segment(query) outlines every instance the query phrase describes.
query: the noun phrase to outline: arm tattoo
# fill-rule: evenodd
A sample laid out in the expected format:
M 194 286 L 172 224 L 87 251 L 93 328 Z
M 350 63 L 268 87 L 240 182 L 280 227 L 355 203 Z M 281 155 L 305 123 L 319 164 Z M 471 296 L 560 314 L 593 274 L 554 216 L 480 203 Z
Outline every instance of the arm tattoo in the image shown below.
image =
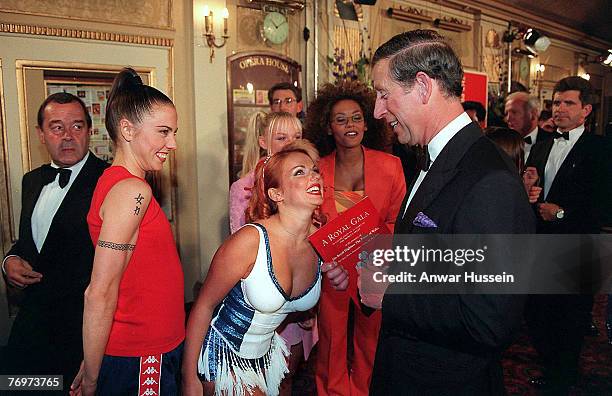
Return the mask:
M 137 197 L 134 198 L 136 201 L 138 205 L 142 204 L 142 202 L 144 198 L 140 193 L 139 193 Z
M 104 248 L 108 248 L 116 250 L 126 251 L 130 250 L 131 251 L 135 249 L 136 245 L 131 244 L 127 243 L 123 244 L 119 244 L 112 242 L 105 241 L 99 240 L 97 244 L 99 246 Z
M 139 193 L 138 192 L 138 196 L 134 198 L 136 201 L 136 206 L 133 212 L 133 213 L 135 216 L 139 215 L 141 207 L 140 206 L 142 203 L 144 199 L 144 197 Z

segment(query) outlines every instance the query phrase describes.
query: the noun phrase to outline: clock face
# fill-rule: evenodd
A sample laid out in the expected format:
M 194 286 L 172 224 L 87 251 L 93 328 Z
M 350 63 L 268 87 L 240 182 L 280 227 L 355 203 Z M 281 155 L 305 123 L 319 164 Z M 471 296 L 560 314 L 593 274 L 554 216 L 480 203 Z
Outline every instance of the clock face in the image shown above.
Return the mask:
M 269 12 L 265 17 L 263 23 L 263 34 L 264 38 L 274 44 L 282 44 L 286 40 L 288 36 L 289 28 L 287 20 L 284 15 L 278 12 Z

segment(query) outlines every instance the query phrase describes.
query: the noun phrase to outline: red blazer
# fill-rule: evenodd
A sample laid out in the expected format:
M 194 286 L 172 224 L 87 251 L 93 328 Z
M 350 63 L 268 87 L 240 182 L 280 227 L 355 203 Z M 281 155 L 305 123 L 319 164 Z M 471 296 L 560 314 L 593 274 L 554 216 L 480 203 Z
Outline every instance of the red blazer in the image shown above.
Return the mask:
M 405 180 L 400 159 L 394 156 L 381 151 L 369 149 L 362 146 L 364 153 L 364 171 L 365 193 L 371 200 L 392 233 L 394 229 L 394 224 L 401 204 L 406 192 Z M 321 208 L 328 221 L 338 216 L 334 198 L 335 170 L 335 162 L 336 150 L 330 154 L 320 159 L 319 166 L 324 185 L 324 201 Z
M 362 146 L 364 153 L 364 173 L 365 193 L 371 200 L 388 227 L 393 234 L 395 221 L 406 192 L 406 188 L 402 165 L 399 158 L 381 151 L 369 149 Z M 336 151 L 320 159 L 319 168 L 323 178 L 324 190 L 324 199 L 321 209 L 329 221 L 338 216 L 334 198 L 335 166 Z M 356 271 L 353 263 L 347 270 L 351 279 L 348 292 L 356 299 Z

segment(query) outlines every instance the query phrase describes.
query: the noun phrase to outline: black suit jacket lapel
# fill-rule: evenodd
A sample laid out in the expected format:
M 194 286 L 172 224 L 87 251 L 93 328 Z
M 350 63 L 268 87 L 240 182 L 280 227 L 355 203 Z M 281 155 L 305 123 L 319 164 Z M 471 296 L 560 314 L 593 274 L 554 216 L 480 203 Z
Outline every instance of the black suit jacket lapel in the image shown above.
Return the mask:
M 38 251 L 33 240 L 32 227 L 32 215 L 37 202 L 44 186 L 42 178 L 42 173 L 40 167 L 31 174 L 31 177 L 24 179 L 24 184 L 22 193 L 23 197 L 22 201 L 23 205 L 21 210 L 19 240 L 23 247 L 30 254 L 26 253 L 29 257 L 23 257 L 31 261 L 38 253 Z
M 458 172 L 457 165 L 467 151 L 482 135 L 480 128 L 476 123 L 470 123 L 455 134 L 442 150 L 426 175 L 410 203 L 403 220 L 405 227 L 403 227 L 403 232 L 407 232 L 411 231 L 413 227 L 412 222 L 418 213 L 423 211 L 431 204 L 441 191 Z
M 559 181 L 565 180 L 570 172 L 583 160 L 587 150 L 586 148 L 588 136 L 586 132 L 583 133 L 567 155 L 556 174 L 547 197 L 554 197 L 561 182 Z
M 548 132 L 547 132 L 541 128 L 538 127 L 538 131 L 536 137 L 536 141 L 535 143 L 547 140 L 552 138 L 552 134 Z
M 404 233 L 406 224 L 404 224 L 403 219 L 406 212 L 406 204 L 411 192 L 415 185 L 416 181 L 418 177 L 417 173 L 417 177 L 413 177 L 411 181 L 409 186 L 407 186 L 406 192 L 402 202 L 400 206 L 400 209 L 397 216 L 395 224 L 395 233 Z M 420 171 L 419 172 L 420 175 Z
M 28 180 L 27 185 L 24 185 L 23 198 L 22 216 L 26 217 L 29 219 L 31 219 L 32 214 L 39 197 L 44 186 L 42 179 L 42 173 L 39 168 L 36 172 L 32 174 L 32 177 Z

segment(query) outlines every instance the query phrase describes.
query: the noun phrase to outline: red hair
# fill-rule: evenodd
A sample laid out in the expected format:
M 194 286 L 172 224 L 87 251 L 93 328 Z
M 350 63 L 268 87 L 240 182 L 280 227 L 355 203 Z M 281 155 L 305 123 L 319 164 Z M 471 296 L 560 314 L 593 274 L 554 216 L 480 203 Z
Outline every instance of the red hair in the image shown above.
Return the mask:
M 245 214 L 246 222 L 254 222 L 263 219 L 267 219 L 278 212 L 278 205 L 268 196 L 267 191 L 272 188 L 279 188 L 282 177 L 282 167 L 285 160 L 293 153 L 301 153 L 306 155 L 316 163 L 319 159 L 318 151 L 308 140 L 302 139 L 295 141 L 284 148 L 280 151 L 259 161 L 255 169 L 255 182 L 252 191 L 252 196 Z M 313 212 L 313 223 L 320 225 L 325 223 L 324 218 L 318 209 Z

